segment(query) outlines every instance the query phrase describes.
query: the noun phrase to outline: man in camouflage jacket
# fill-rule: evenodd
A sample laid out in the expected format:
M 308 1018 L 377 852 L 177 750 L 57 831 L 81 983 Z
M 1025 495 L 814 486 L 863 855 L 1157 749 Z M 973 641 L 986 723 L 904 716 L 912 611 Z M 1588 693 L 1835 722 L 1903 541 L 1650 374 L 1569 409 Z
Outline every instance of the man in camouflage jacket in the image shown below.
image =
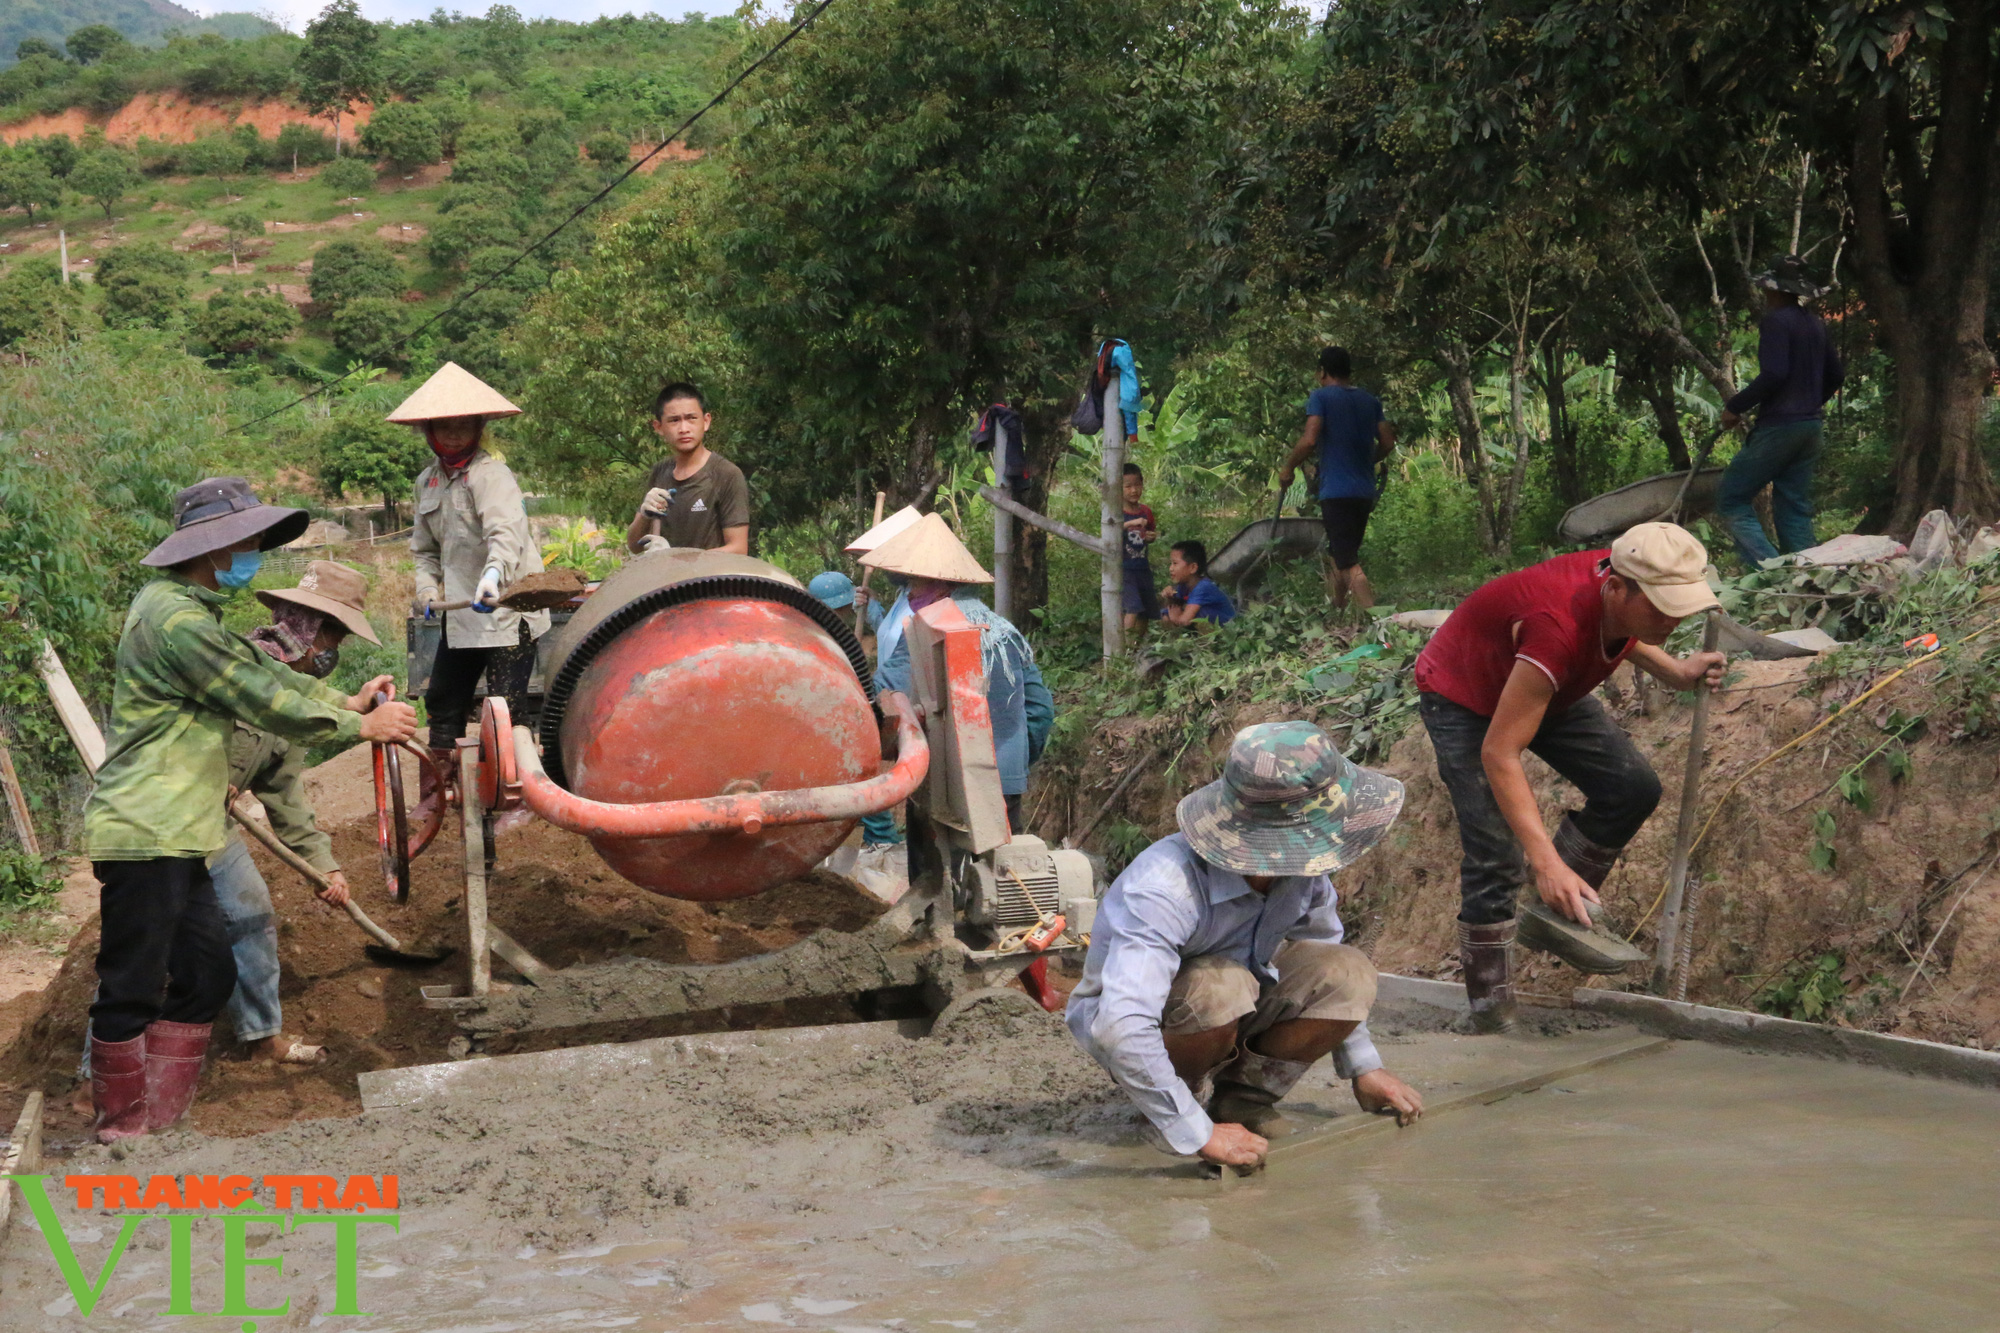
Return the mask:
M 213 1020 L 235 990 L 236 970 L 206 860 L 225 845 L 230 737 L 239 721 L 299 744 L 408 739 L 415 731 L 415 710 L 393 702 L 361 715 L 377 691 L 392 687 L 385 675 L 350 698 L 274 660 L 222 626 L 221 608 L 256 572 L 261 553 L 302 533 L 306 513 L 262 505 L 241 478 L 211 478 L 177 495 L 175 531 L 142 562 L 166 573 L 140 590 L 128 613 L 117 653 L 108 751 L 84 814 L 84 842 L 100 885 L 101 937 L 97 958 L 98 996 L 91 1009 L 91 1060 L 97 1136 L 103 1143 L 170 1125 L 185 1112 L 194 1095 Z

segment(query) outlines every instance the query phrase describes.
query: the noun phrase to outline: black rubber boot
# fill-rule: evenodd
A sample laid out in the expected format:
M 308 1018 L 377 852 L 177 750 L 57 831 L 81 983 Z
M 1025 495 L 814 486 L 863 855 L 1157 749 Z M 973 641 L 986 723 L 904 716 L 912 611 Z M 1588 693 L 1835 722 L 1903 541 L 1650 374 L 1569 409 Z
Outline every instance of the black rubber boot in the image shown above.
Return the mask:
M 1511 951 L 1517 932 L 1517 920 L 1510 919 L 1503 922 L 1481 925 L 1458 922 L 1461 961 L 1465 986 L 1475 1029 L 1483 1033 L 1509 1032 L 1515 1026 L 1516 1006 L 1512 984 Z

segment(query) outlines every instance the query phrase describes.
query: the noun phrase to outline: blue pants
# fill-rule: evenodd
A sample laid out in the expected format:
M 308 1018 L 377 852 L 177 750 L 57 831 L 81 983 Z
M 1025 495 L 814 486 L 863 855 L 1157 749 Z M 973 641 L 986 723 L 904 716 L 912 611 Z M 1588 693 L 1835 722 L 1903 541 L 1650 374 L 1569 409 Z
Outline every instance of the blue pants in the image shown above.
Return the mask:
M 862 822 L 864 844 L 869 845 L 896 845 L 904 840 L 896 824 L 893 811 L 884 811 L 864 816 Z
M 1723 473 L 1718 500 L 1718 515 L 1730 533 L 1743 560 L 1753 565 L 1783 554 L 1806 549 L 1816 544 L 1812 523 L 1811 486 L 1822 439 L 1822 422 L 1815 420 L 1756 427 Z M 1751 503 L 1766 484 L 1773 486 L 1772 508 L 1779 545 L 1773 548 Z
M 282 1032 L 282 1014 L 279 992 L 280 969 L 276 923 L 269 889 L 240 836 L 232 836 L 225 848 L 214 857 L 209 870 L 227 926 L 239 981 L 225 1009 L 239 1042 L 259 1041 Z

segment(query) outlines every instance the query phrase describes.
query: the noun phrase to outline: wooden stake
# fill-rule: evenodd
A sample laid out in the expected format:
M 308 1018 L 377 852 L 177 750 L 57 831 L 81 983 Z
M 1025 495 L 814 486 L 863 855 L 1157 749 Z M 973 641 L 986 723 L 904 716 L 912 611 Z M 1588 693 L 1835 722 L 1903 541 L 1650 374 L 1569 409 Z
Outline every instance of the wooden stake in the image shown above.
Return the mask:
M 44 638 L 38 667 L 53 704 L 88 773 L 94 775 L 104 762 L 106 746 L 95 719 L 77 691 L 52 644 Z
M 19 841 L 29 854 L 39 859 L 41 853 L 29 810 L 10 753 L 4 741 L 0 741 L 0 788 L 4 788 L 5 797 Z

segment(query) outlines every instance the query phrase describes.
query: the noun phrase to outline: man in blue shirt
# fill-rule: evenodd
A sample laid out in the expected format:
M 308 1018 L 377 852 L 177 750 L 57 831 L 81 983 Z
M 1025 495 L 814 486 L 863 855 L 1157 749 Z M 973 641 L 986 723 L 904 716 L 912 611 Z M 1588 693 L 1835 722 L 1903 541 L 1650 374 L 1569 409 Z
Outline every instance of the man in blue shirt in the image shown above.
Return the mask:
M 1305 429 L 1281 467 L 1278 478 L 1281 492 L 1290 487 L 1297 467 L 1317 448 L 1319 460 L 1319 501 L 1328 542 L 1327 591 L 1336 611 L 1344 610 L 1350 596 L 1362 610 L 1375 605 L 1372 590 L 1357 558 L 1377 493 L 1373 469 L 1394 449 L 1396 430 L 1385 420 L 1380 400 L 1351 384 L 1351 357 L 1345 349 L 1329 345 L 1320 352 L 1320 387 L 1308 397 Z
M 1277 1105 L 1327 1054 L 1365 1111 L 1392 1114 L 1404 1125 L 1423 1114 L 1422 1095 L 1387 1070 L 1365 1024 L 1377 991 L 1376 969 L 1363 952 L 1346 943 L 1330 876 L 1365 854 L 1388 832 L 1404 802 L 1399 780 L 1350 764 L 1321 729 L 1303 721 L 1247 727 L 1235 736 L 1221 779 L 1185 797 L 1176 808 L 1179 830 L 1137 856 L 1102 896 L 1084 967 L 1063 1017 L 1075 1038 L 1129 1095 L 1166 1151 L 1231 1166 L 1254 1166 L 1266 1156 L 1269 1137 L 1291 1130 Z
M 1207 559 L 1205 544 L 1196 539 L 1174 544 L 1170 549 L 1168 570 L 1171 582 L 1166 598 L 1167 605 L 1160 613 L 1161 618 L 1176 626 L 1187 627 L 1199 619 L 1215 625 L 1226 624 L 1236 616 L 1236 610 L 1226 593 L 1206 575 Z
M 1810 280 L 1802 260 L 1788 254 L 1752 280 L 1765 291 L 1767 310 L 1760 324 L 1759 375 L 1726 403 L 1721 424 L 1733 429 L 1753 406 L 1759 408 L 1757 423 L 1722 478 L 1717 508 L 1744 561 L 1751 565 L 1815 545 L 1810 490 L 1822 436 L 1822 407 L 1844 383 L 1844 369 L 1821 320 L 1799 304 L 1800 297 L 1812 298 L 1824 291 Z M 1768 484 L 1773 487 L 1772 508 L 1779 546 L 1773 548 L 1753 507 L 1754 497 Z

